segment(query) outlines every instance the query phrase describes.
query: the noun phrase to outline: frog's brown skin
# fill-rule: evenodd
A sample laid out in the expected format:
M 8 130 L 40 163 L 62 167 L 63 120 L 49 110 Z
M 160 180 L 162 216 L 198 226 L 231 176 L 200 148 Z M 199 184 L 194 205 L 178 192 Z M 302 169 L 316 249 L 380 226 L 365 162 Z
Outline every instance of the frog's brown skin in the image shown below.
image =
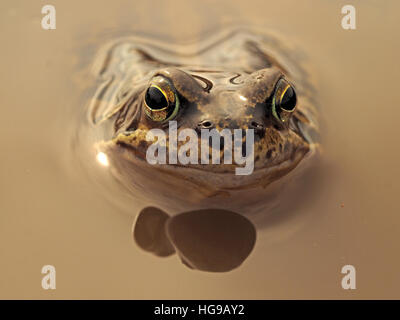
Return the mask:
M 310 138 L 310 132 L 315 130 L 314 109 L 307 96 L 311 94 L 300 73 L 292 77 L 286 67 L 268 53 L 268 37 L 247 32 L 233 32 L 230 36 L 224 37 L 194 52 L 172 52 L 135 40 L 122 40 L 113 44 L 104 50 L 98 59 L 99 74 L 104 80 L 102 87 L 98 90 L 89 110 L 94 129 L 98 130 L 102 138 L 96 145 L 97 150 L 105 153 L 108 157 L 113 174 L 136 196 L 145 199 L 148 203 L 172 211 L 178 211 L 213 207 L 248 213 L 264 211 L 275 202 L 279 193 L 283 192 L 282 187 L 302 160 L 314 154 L 315 144 Z M 145 141 L 148 130 L 155 128 L 164 128 L 168 136 L 168 123 L 159 123 L 150 119 L 144 112 L 144 96 L 150 82 L 156 76 L 166 77 L 173 85 L 182 105 L 174 120 L 178 122 L 178 131 L 187 128 L 198 130 L 203 128 L 230 129 L 254 129 L 255 136 L 254 155 L 254 172 L 246 176 L 235 175 L 235 165 L 222 164 L 218 165 L 151 165 L 146 162 L 145 155 L 150 142 Z M 287 123 L 281 123 L 271 115 L 270 99 L 277 82 L 281 78 L 287 79 L 296 89 L 298 102 L 295 110 Z

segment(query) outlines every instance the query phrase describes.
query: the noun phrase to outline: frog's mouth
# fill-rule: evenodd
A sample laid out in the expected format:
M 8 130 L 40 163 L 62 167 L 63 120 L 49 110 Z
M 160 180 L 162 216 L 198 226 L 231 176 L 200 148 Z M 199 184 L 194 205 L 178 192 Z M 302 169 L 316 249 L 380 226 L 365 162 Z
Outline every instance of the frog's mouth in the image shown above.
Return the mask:
M 160 179 L 161 175 L 167 180 L 169 179 L 190 181 L 196 184 L 209 188 L 221 190 L 231 190 L 249 188 L 260 185 L 265 186 L 287 174 L 295 168 L 306 155 L 310 149 L 305 149 L 301 152 L 295 151 L 288 157 L 278 161 L 267 163 L 254 161 L 254 169 L 249 175 L 237 175 L 238 164 L 184 164 L 178 163 L 154 164 L 150 164 L 146 156 L 147 145 L 142 142 L 135 146 L 125 141 L 114 141 L 104 142 L 99 145 L 99 149 L 107 155 L 111 166 L 117 167 L 126 172 L 133 170 L 137 175 L 151 172 Z
M 119 134 L 107 144 L 126 149 L 132 157 L 163 168 L 187 168 L 194 170 L 216 173 L 243 175 L 250 175 L 255 171 L 270 169 L 276 167 L 291 166 L 291 162 L 295 164 L 308 153 L 310 149 L 310 145 L 302 139 L 297 136 L 290 136 L 293 142 L 289 148 L 283 150 L 282 146 L 286 141 L 279 142 L 281 151 L 275 156 L 271 156 L 271 150 L 264 148 L 270 143 L 267 138 L 263 138 L 253 144 L 252 148 L 253 152 L 248 155 L 248 151 L 244 142 L 237 150 L 228 150 L 230 154 L 230 161 L 225 161 L 225 151 L 224 147 L 218 149 L 216 156 L 219 163 L 213 163 L 215 149 L 209 148 L 206 163 L 203 163 L 203 142 L 199 138 L 197 148 L 197 154 L 195 157 L 195 162 L 183 163 L 178 155 L 181 148 L 185 147 L 185 142 L 175 147 L 175 154 L 171 156 L 171 149 L 167 137 L 165 144 L 163 156 L 158 155 L 158 147 L 154 147 L 154 142 L 146 141 L 148 130 L 138 129 L 129 134 Z M 241 155 L 238 162 L 236 151 Z M 152 151 L 148 153 L 152 147 Z

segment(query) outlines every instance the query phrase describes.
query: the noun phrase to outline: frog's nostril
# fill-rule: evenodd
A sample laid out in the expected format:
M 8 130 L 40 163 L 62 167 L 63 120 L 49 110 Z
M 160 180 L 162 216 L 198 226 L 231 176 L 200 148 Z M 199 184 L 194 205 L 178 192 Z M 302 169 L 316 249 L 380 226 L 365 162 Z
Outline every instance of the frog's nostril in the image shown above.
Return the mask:
M 213 127 L 213 122 L 209 120 L 205 120 L 201 122 L 200 122 L 198 126 L 201 128 L 199 129 L 209 129 Z
M 252 121 L 250 125 L 250 128 L 255 129 L 262 129 L 263 127 L 263 125 L 255 121 Z

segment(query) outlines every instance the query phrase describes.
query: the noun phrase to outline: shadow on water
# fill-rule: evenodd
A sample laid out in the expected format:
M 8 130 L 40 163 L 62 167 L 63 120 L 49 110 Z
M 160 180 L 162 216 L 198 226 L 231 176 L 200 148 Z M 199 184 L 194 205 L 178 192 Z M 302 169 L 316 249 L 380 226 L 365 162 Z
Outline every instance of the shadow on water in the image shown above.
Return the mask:
M 217 209 L 201 210 L 186 212 L 171 217 L 163 211 L 154 207 L 148 207 L 139 212 L 133 228 L 133 237 L 139 247 L 160 257 L 167 256 L 177 253 L 184 264 L 191 268 L 203 271 L 216 272 L 226 272 L 236 268 L 248 257 L 254 247 L 256 239 L 256 230 L 253 224 L 246 218 L 232 211 Z

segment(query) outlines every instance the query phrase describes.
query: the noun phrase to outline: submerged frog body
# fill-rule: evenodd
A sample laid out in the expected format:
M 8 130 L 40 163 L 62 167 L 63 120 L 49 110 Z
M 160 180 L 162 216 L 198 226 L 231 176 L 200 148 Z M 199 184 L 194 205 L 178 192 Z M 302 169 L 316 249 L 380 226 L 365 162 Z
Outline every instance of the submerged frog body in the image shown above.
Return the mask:
M 293 189 L 292 179 L 301 163 L 309 162 L 316 149 L 314 138 L 317 127 L 311 87 L 306 74 L 276 40 L 263 34 L 246 31 L 227 31 L 197 45 L 174 47 L 140 38 L 128 38 L 115 41 L 102 50 L 96 60 L 95 73 L 101 83 L 88 109 L 90 131 L 95 133 L 94 150 L 108 164 L 113 176 L 128 189 L 133 198 L 143 200 L 151 209 L 142 211 L 137 219 L 134 236 L 140 247 L 161 256 L 178 252 L 185 264 L 198 269 L 210 271 L 226 271 L 236 267 L 245 259 L 252 249 L 255 239 L 253 224 L 279 202 L 282 194 Z M 188 128 L 199 134 L 197 142 L 199 149 L 209 147 L 210 164 L 202 164 L 201 151 L 197 153 L 193 162 L 186 164 L 171 162 L 169 156 L 164 164 L 150 164 L 146 156 L 149 148 L 154 142 L 148 139 L 149 132 L 158 129 L 165 133 L 165 141 L 156 141 L 165 147 L 166 153 L 177 152 L 188 141 L 179 141 L 172 151 L 170 143 L 178 138 L 170 136 L 168 128 L 172 122 L 177 126 L 177 136 Z M 252 130 L 255 144 L 251 147 L 254 164 L 249 175 L 237 175 L 236 170 L 239 165 L 235 163 L 212 163 L 211 158 L 214 151 L 224 160 L 227 141 L 221 134 L 222 145 L 203 140 L 200 132 L 215 129 L 219 133 Z M 211 231 L 224 244 L 219 248 L 212 239 L 201 250 L 198 239 L 185 239 L 181 235 L 196 234 L 201 238 L 211 236 Z M 238 226 L 243 226 L 241 246 L 236 241 L 230 251 L 228 243 L 240 233 Z M 247 135 L 243 135 L 241 143 L 232 145 L 232 154 L 237 148 L 246 151 Z M 223 225 L 222 221 L 227 221 L 224 238 L 214 227 Z M 235 235 L 230 235 L 228 230 L 234 230 Z M 225 259 L 217 259 L 224 253 Z M 211 254 L 205 257 L 204 252 Z

